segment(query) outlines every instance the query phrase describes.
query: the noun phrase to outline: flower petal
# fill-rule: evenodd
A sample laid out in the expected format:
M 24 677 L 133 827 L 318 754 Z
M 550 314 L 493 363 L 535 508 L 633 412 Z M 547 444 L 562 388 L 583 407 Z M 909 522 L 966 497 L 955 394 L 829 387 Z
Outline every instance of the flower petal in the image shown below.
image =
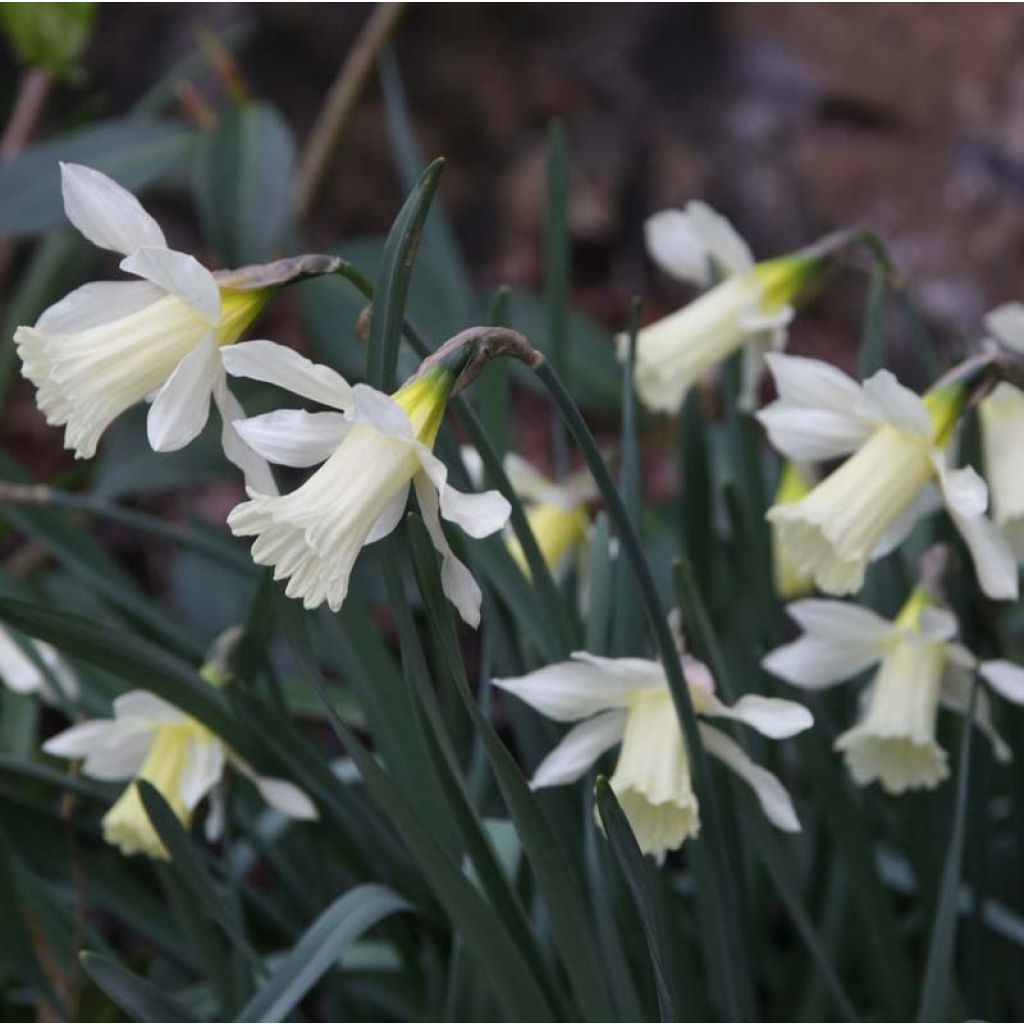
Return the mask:
M 86 775 L 105 781 L 118 781 L 134 777 L 141 768 L 152 744 L 155 727 L 140 720 L 129 722 L 105 719 L 84 722 L 73 726 L 43 743 L 43 750 L 50 755 L 70 759 L 84 758 L 82 769 Z
M 693 231 L 714 262 L 726 275 L 739 274 L 755 265 L 753 255 L 748 245 L 728 220 L 707 204 L 698 200 L 688 202 L 686 212 Z
M 885 531 L 872 553 L 872 560 L 877 560 L 897 549 L 909 536 L 920 520 L 941 508 L 943 503 L 939 489 L 929 483 L 924 487 L 905 512 Z
M 531 787 L 536 789 L 572 783 L 581 777 L 603 753 L 621 741 L 624 732 L 627 712 L 621 709 L 614 709 L 601 713 L 574 726 L 550 752 L 538 766 L 530 783 Z
M 518 496 L 528 501 L 538 501 L 546 497 L 547 493 L 556 486 L 553 481 L 543 475 L 529 461 L 514 453 L 509 453 L 504 457 L 503 468 L 513 489 Z M 471 478 L 476 486 L 482 486 L 483 476 L 482 471 L 478 479 Z
M 679 280 L 702 287 L 710 283 L 710 270 L 707 251 L 698 234 L 688 213 L 674 208 L 656 213 L 647 219 L 644 226 L 646 248 L 652 260 L 667 274 Z
M 823 639 L 879 647 L 893 634 L 894 628 L 892 623 L 869 609 L 849 602 L 817 598 L 791 602 L 787 607 L 787 614 L 807 633 L 816 635 Z
M 572 660 L 550 665 L 520 677 L 493 680 L 494 685 L 513 694 L 546 716 L 559 721 L 577 721 L 606 710 L 627 707 L 632 695 L 649 686 L 643 678 L 638 678 L 629 672 L 611 671 L 589 659 L 585 661 L 574 655 Z
M 988 684 L 1004 698 L 1016 704 L 1024 704 L 1024 668 L 1004 659 L 996 659 L 982 662 L 978 667 L 978 671 Z
M 402 439 L 412 440 L 414 433 L 412 424 L 407 413 L 392 397 L 362 383 L 353 386 L 353 405 L 351 416 L 353 420 L 366 422 L 382 433 Z
M 944 706 L 965 715 L 970 708 L 973 683 L 973 673 L 955 665 L 951 670 L 947 671 L 942 682 L 941 701 Z M 1006 763 L 1012 760 L 1012 750 L 995 728 L 991 715 L 991 704 L 988 693 L 983 689 L 979 689 L 975 697 L 973 721 L 990 743 L 996 760 L 1002 763 Z
M 55 334 L 75 333 L 106 324 L 131 314 L 160 299 L 164 294 L 163 290 L 147 281 L 114 281 L 110 282 L 92 282 L 79 287 L 46 309 L 40 316 L 35 325 L 37 330 Z
M 985 326 L 996 339 L 1005 345 L 1019 352 L 1024 352 L 1024 304 L 1017 302 L 1012 302 L 1001 305 L 989 312 L 984 319 Z
M 929 440 L 933 432 L 932 422 L 926 407 L 920 396 L 900 383 L 890 371 L 882 369 L 862 383 L 863 395 L 860 407 L 866 417 L 876 422 L 884 422 L 903 432 Z
M 782 831 L 796 833 L 802 830 L 790 796 L 778 778 L 767 770 L 755 764 L 738 744 L 719 730 L 702 723 L 699 727 L 703 743 L 708 753 L 720 760 L 741 778 L 750 785 L 768 820 Z
M 441 515 L 449 521 L 457 524 L 470 536 L 477 539 L 488 536 L 502 529 L 508 521 L 511 507 L 506 498 L 496 491 L 469 494 L 458 491 L 447 483 L 448 468 L 423 445 L 418 445 L 417 452 L 422 467 L 438 492 Z
M 219 322 L 221 309 L 220 290 L 211 272 L 190 255 L 165 248 L 143 247 L 136 250 L 122 260 L 119 267 L 126 272 L 139 276 L 172 294 L 198 313 L 213 327 Z
M 205 737 L 193 736 L 189 741 L 188 749 L 180 783 L 180 792 L 182 801 L 188 810 L 193 810 L 208 792 L 220 782 L 224 770 L 225 754 L 222 743 L 214 736 Z
M 995 600 L 1016 600 L 1018 596 L 1018 570 L 1016 558 L 1012 546 L 996 525 L 985 516 L 970 517 L 958 514 L 950 509 L 951 519 L 971 553 L 980 587 L 986 596 Z
M 352 388 L 344 378 L 328 367 L 313 362 L 292 349 L 268 340 L 252 340 L 227 346 L 222 349 L 222 359 L 226 370 L 230 375 L 244 377 L 276 385 L 295 394 L 331 408 L 345 411 L 352 407 Z
M 215 384 L 223 373 L 217 347 L 212 334 L 207 334 L 181 361 L 158 392 L 147 414 L 147 434 L 151 447 L 158 452 L 176 451 L 186 446 L 202 431 L 208 419 L 211 395 Z
M 342 413 L 336 412 L 309 413 L 302 410 L 276 410 L 266 414 L 239 420 L 234 424 L 237 432 L 247 445 L 271 463 L 298 468 L 309 467 L 323 462 L 335 452 L 353 423 Z
M 969 466 L 958 469 L 950 467 L 946 453 L 936 449 L 932 454 L 932 462 L 935 467 L 944 501 L 952 513 L 970 517 L 977 517 L 984 514 L 988 505 L 988 490 L 984 481 L 974 468 Z
M 469 570 L 455 555 L 447 541 L 440 520 L 437 493 L 432 483 L 424 473 L 417 473 L 414 479 L 414 486 L 425 526 L 436 549 L 442 558 L 441 582 L 445 594 L 455 607 L 464 621 L 474 629 L 479 625 L 482 596 L 479 586 Z
M 315 820 L 320 817 L 315 805 L 305 792 L 293 784 L 281 779 L 254 775 L 249 777 L 264 800 L 271 808 L 288 817 L 299 820 Z
M 409 488 L 407 485 L 381 513 L 371 529 L 365 541 L 364 546 L 374 543 L 387 536 L 395 529 L 404 514 L 408 502 Z
M 118 696 L 112 701 L 116 719 L 136 719 L 154 724 L 183 723 L 187 717 L 176 707 L 162 698 L 146 690 L 132 690 Z
M 745 723 L 763 735 L 776 739 L 788 738 L 813 726 L 813 717 L 808 709 L 802 705 L 785 699 L 765 697 L 757 694 L 748 694 L 741 697 L 731 708 L 713 697 L 708 708 L 702 712 L 708 716 L 728 718 Z
M 780 400 L 789 404 L 847 414 L 859 403 L 862 397 L 861 387 L 850 377 L 831 365 L 819 360 L 779 353 L 768 353 L 766 361 L 773 376 Z
M 277 496 L 278 490 L 268 463 L 244 442 L 237 431 L 237 423 L 246 417 L 244 409 L 227 387 L 226 380 L 222 375 L 214 385 L 213 396 L 222 420 L 221 441 L 222 449 L 227 459 L 243 472 L 246 489 L 262 495 Z
M 860 447 L 873 430 L 870 424 L 857 417 L 827 409 L 813 409 L 776 401 L 755 412 L 756 417 L 765 429 L 774 448 L 791 459 L 802 462 L 823 461 L 851 453 Z
M 166 247 L 165 236 L 157 223 L 143 208 L 136 197 L 108 176 L 96 170 L 79 164 L 61 162 L 62 188 L 65 212 L 72 224 L 90 241 L 99 247 L 127 254 L 143 246 Z

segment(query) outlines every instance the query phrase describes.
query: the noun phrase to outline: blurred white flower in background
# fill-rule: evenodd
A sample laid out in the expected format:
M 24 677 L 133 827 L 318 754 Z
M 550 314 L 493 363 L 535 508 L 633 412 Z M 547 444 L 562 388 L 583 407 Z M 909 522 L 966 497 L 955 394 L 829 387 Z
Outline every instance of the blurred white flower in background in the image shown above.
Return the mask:
M 308 820 L 317 818 L 317 810 L 303 791 L 287 781 L 259 776 L 251 767 L 202 724 L 150 692 L 138 689 L 121 695 L 113 701 L 114 718 L 79 722 L 43 744 L 46 753 L 63 758 L 84 758 L 82 773 L 103 781 L 145 780 L 157 789 L 187 829 L 198 804 L 219 785 L 228 762 L 249 779 L 270 806 L 289 817 Z M 103 837 L 127 855 L 141 853 L 160 858 L 168 855 L 142 804 L 137 786 L 132 782 L 103 818 Z M 206 822 L 207 839 L 215 840 L 223 827 L 223 810 L 219 800 L 213 800 Z
M 683 210 L 665 210 L 651 216 L 645 224 L 646 247 L 653 261 L 671 277 L 711 289 L 680 310 L 640 330 L 637 335 L 635 380 L 638 397 L 652 411 L 672 413 L 680 411 L 687 392 L 708 372 L 742 348 L 744 353 L 741 406 L 753 408 L 766 352 L 783 347 L 794 311 L 792 305 L 822 260 L 807 253 L 797 253 L 756 264 L 748 246 L 726 219 L 703 202 L 693 201 Z M 617 340 L 620 360 L 628 353 L 628 336 L 620 335 Z
M 570 660 L 549 666 L 517 678 L 495 679 L 493 684 L 510 692 L 552 720 L 577 723 L 539 765 L 530 784 L 536 788 L 568 784 L 580 778 L 604 752 L 621 743 L 621 750 L 610 783 L 643 851 L 660 859 L 700 831 L 699 800 L 692 788 L 690 754 L 660 662 L 633 658 L 608 659 L 577 651 Z M 729 708 L 716 697 L 711 672 L 699 660 L 683 654 L 682 661 L 694 709 L 701 717 L 730 719 L 747 724 L 765 736 L 778 739 L 794 735 L 812 726 L 811 712 L 795 702 L 747 694 Z M 777 828 L 794 833 L 801 829 L 789 795 L 776 777 L 753 762 L 739 745 L 725 733 L 701 721 L 700 735 L 707 752 L 723 762 L 752 788 L 766 816 Z
M 952 469 L 946 452 L 962 413 L 966 389 L 959 383 L 919 396 L 900 384 L 890 372 L 882 369 L 861 385 L 831 365 L 811 359 L 772 353 L 767 357 L 780 397 L 757 413 L 774 447 L 791 459 L 817 462 L 845 455 L 851 456 L 799 501 L 774 506 L 767 515 L 779 535 L 779 543 L 799 571 L 812 577 L 821 589 L 832 594 L 854 593 L 862 586 L 867 563 L 899 546 L 922 516 L 943 505 L 970 550 L 982 591 L 992 599 L 1016 599 L 1018 592 L 1017 566 L 1011 547 L 996 525 L 984 515 L 989 501 L 985 481 L 971 468 Z
M 191 256 L 168 248 L 162 229 L 132 194 L 98 170 L 65 162 L 61 166 L 65 211 L 72 224 L 93 244 L 122 254 L 121 269 L 143 280 L 93 282 L 80 287 L 43 312 L 34 327 L 18 326 L 15 337 L 24 375 L 37 387 L 37 404 L 51 425 L 65 425 L 65 444 L 80 458 L 93 457 L 100 436 L 116 417 L 143 399 L 152 396 L 147 422 L 148 440 L 155 451 L 174 451 L 190 443 L 206 425 L 212 396 L 224 424 L 222 439 L 225 455 L 245 473 L 249 484 L 270 492 L 274 485 L 267 466 L 238 440 L 230 424 L 245 414 L 227 389 L 218 349 L 237 340 L 270 299 L 270 289 L 221 289 L 214 275 Z
M 836 600 L 814 599 L 789 604 L 788 611 L 804 632 L 800 638 L 771 652 L 763 661 L 763 668 L 792 684 L 808 690 L 819 690 L 852 678 L 878 664 L 878 669 L 865 694 L 859 722 L 836 740 L 836 748 L 842 752 L 855 782 L 863 786 L 877 780 L 889 794 L 935 786 L 948 776 L 947 755 L 935 738 L 936 719 L 940 705 L 965 713 L 969 709 L 972 674 L 976 669 L 995 691 L 1015 703 L 1024 703 L 1024 669 L 1004 660 L 980 662 L 957 640 L 957 621 L 951 612 L 938 606 L 935 598 L 923 585 L 916 588 L 895 620 L 890 621 L 865 608 Z M 997 759 L 1008 760 L 1011 752 L 993 727 L 988 695 L 980 690 L 975 699 L 974 720 L 991 740 Z
M 59 697 L 74 697 L 78 691 L 77 679 L 72 669 L 54 647 L 35 639 L 24 638 L 24 648 L 9 630 L 0 626 L 0 681 L 13 692 L 21 694 L 37 694 L 50 703 L 59 703 Z
M 300 468 L 324 463 L 304 484 L 285 496 L 265 495 L 250 487 L 250 500 L 234 508 L 227 521 L 236 536 L 256 536 L 251 555 L 258 564 L 274 566 L 274 579 L 288 579 L 286 593 L 312 609 L 325 602 L 336 612 L 346 598 L 350 575 L 361 548 L 392 533 L 404 513 L 410 488 L 414 487 L 427 531 L 442 558 L 443 590 L 469 625 L 479 625 L 481 592 L 471 573 L 450 549 L 441 524 L 442 516 L 476 538 L 488 536 L 505 526 L 511 508 L 499 493 L 463 494 L 447 484 L 447 468 L 431 452 L 456 378 L 451 370 L 440 364 L 411 379 L 391 397 L 363 384 L 351 385 L 329 368 L 316 365 L 293 351 L 265 340 L 237 344 L 223 354 L 230 374 L 269 381 L 336 411 L 311 413 L 285 409 L 238 422 L 237 429 L 248 445 L 271 462 Z

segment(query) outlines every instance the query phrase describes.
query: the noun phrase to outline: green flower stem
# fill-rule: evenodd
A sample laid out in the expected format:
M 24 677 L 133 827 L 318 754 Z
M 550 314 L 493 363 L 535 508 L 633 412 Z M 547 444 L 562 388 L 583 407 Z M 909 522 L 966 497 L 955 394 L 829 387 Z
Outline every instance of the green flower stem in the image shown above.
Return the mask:
M 743 1007 L 752 1003 L 750 980 L 739 966 L 740 952 L 729 948 L 728 935 L 742 935 L 734 916 L 738 913 L 738 900 L 729 866 L 731 861 L 724 843 L 724 818 L 717 798 L 706 752 L 701 741 L 697 720 L 673 636 L 654 581 L 629 515 L 595 440 L 571 396 L 550 364 L 545 361 L 534 371 L 549 392 L 584 455 L 591 473 L 606 502 L 609 515 L 616 528 L 626 557 L 632 565 L 666 675 L 678 718 L 691 752 L 704 823 L 704 835 L 708 844 L 707 855 L 695 859 L 708 868 L 697 884 L 710 883 L 717 906 L 717 923 L 714 952 L 724 983 L 722 991 L 724 1018 L 732 1020 L 749 1019 Z

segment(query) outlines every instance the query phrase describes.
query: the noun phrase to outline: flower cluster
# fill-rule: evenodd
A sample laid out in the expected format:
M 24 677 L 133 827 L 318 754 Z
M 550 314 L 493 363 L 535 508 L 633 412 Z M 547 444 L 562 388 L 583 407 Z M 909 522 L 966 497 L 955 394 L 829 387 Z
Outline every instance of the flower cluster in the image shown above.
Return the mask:
M 480 539 L 504 530 L 517 499 L 545 564 L 559 581 L 585 565 L 592 509 L 602 495 L 587 471 L 552 481 L 519 455 L 505 458 L 508 495 L 482 490 L 481 458 L 471 447 L 461 451 L 476 492 L 457 491 L 434 449 L 450 400 L 474 375 L 456 337 L 391 394 L 348 380 L 286 346 L 245 336 L 264 307 L 296 276 L 255 268 L 211 273 L 191 256 L 170 248 L 160 227 L 129 192 L 98 171 L 66 163 L 61 172 L 69 221 L 93 244 L 121 254 L 120 268 L 140 280 L 87 283 L 14 335 L 24 374 L 36 387 L 38 406 L 79 458 L 91 458 L 104 431 L 125 409 L 148 400 L 148 441 L 158 453 L 183 448 L 204 430 L 212 400 L 220 413 L 224 455 L 243 472 L 247 497 L 226 518 L 232 534 L 251 539 L 251 556 L 308 609 L 343 607 L 360 551 L 395 531 L 413 494 L 440 561 L 442 589 L 466 624 L 477 628 L 481 617 L 481 587 L 449 543 L 443 520 Z M 634 351 L 637 395 L 651 413 L 678 413 L 697 382 L 734 354 L 742 356 L 741 410 L 757 409 L 763 368 L 770 370 L 778 397 L 755 413 L 772 446 L 785 458 L 770 511 L 776 592 L 786 600 L 819 591 L 839 597 L 861 592 L 870 563 L 901 546 L 921 518 L 942 507 L 970 553 L 980 590 L 993 601 L 1018 598 L 1018 558 L 1024 554 L 1024 482 L 1017 467 L 1017 442 L 1024 430 L 1024 393 L 998 369 L 1006 353 L 1024 354 L 1024 306 L 1010 305 L 990 313 L 980 374 L 953 373 L 919 396 L 883 369 L 860 383 L 829 364 L 781 352 L 796 308 L 811 297 L 846 235 L 759 263 L 730 223 L 704 203 L 656 214 L 645 224 L 649 255 L 667 275 L 707 290 L 684 308 L 640 330 L 634 347 L 619 339 L 620 357 Z M 683 687 L 673 661 L 585 654 L 494 683 L 549 718 L 573 725 L 533 772 L 534 788 L 575 783 L 614 747 L 620 748 L 609 781 L 643 851 L 660 860 L 701 831 L 701 794 L 694 789 L 694 758 L 706 752 L 747 783 L 768 820 L 787 833 L 800 830 L 796 809 L 780 779 L 753 761 L 736 739 L 709 719 L 740 723 L 771 739 L 791 738 L 814 724 L 803 704 L 748 692 L 731 704 L 720 698 L 710 669 L 684 650 L 680 629 L 677 654 Z M 1010 751 L 995 729 L 989 695 L 974 684 L 975 672 L 1004 699 L 1024 703 L 1024 670 L 1003 659 L 978 660 L 957 640 L 958 624 L 933 580 L 916 587 L 893 622 L 856 603 L 811 597 L 788 606 L 803 635 L 771 652 L 762 662 L 768 673 L 805 690 L 821 689 L 876 667 L 857 722 L 834 740 L 854 780 L 894 793 L 938 785 L 950 772 L 935 732 L 940 706 L 970 712 L 1002 760 Z M 186 827 L 207 796 L 206 834 L 215 839 L 223 819 L 222 777 L 228 765 L 253 783 L 268 805 L 295 819 L 317 814 L 305 793 L 283 779 L 264 777 L 209 728 L 152 693 L 136 689 L 113 700 L 113 718 L 80 721 L 45 743 L 46 753 L 83 760 L 82 771 L 102 781 L 145 780 L 157 789 Z M 54 648 L 0 631 L 0 669 L 8 686 L 62 703 L 75 698 L 76 676 Z M 104 818 L 104 836 L 126 853 L 167 854 L 131 781 Z M 238 377 L 278 387 L 314 406 L 247 416 L 227 385 Z M 964 416 L 978 406 L 987 479 L 954 455 Z M 289 493 L 280 494 L 270 465 L 313 471 Z M 509 555 L 528 579 L 532 573 L 519 539 L 507 536 Z M 200 672 L 213 685 L 223 685 L 223 673 L 212 660 Z M 688 702 L 698 721 L 680 726 Z

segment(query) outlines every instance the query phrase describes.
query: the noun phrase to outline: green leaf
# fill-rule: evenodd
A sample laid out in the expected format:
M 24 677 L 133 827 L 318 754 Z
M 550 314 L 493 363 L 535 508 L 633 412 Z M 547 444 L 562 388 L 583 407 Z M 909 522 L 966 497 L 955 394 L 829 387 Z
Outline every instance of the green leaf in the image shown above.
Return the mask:
M 182 160 L 194 141 L 193 131 L 177 122 L 135 117 L 126 117 L 93 123 L 88 127 L 27 148 L 0 169 L 0 234 L 17 237 L 36 235 L 65 223 L 59 165 L 60 161 L 82 163 L 108 174 L 129 190 L 139 191 L 161 178 Z
M 202 1019 L 179 1001 L 166 993 L 163 989 L 139 977 L 113 959 L 90 952 L 82 952 L 80 959 L 83 967 L 88 975 L 131 1020 L 144 1021 L 193 1022 Z
M 885 367 L 887 343 L 885 324 L 886 297 L 888 272 L 883 263 L 876 262 L 871 271 L 868 294 L 865 307 L 858 364 L 860 378 L 866 378 Z
M 670 967 L 664 917 L 666 909 L 655 900 L 650 877 L 651 867 L 645 860 L 630 826 L 606 778 L 598 777 L 596 784 L 596 800 L 598 811 L 620 868 L 641 919 L 654 974 L 661 1021 L 675 1021 L 680 1019 L 678 994 L 674 989 L 675 974 Z
M 386 242 L 375 286 L 370 332 L 367 349 L 366 380 L 372 386 L 389 393 L 395 389 L 396 371 L 407 294 L 420 238 L 444 165 L 443 159 L 437 159 L 426 169 L 395 219 Z
M 283 1021 L 328 970 L 334 967 L 353 943 L 387 916 L 412 909 L 407 902 L 385 887 L 369 884 L 355 888 L 338 899 L 319 916 L 273 971 L 269 977 L 237 1016 L 238 1021 Z
M 515 761 L 473 699 L 459 649 L 451 607 L 442 590 L 435 551 L 421 520 L 415 516 L 408 516 L 414 560 L 431 631 L 444 652 L 444 661 L 484 746 L 511 817 L 514 822 L 543 897 L 555 939 L 581 1008 L 589 1019 L 602 1020 L 611 1012 L 607 986 L 599 971 L 599 955 L 579 873 L 575 872 Z
M 929 945 L 927 962 L 916 1020 L 923 1022 L 948 1020 L 950 1011 L 949 998 L 952 983 L 963 856 L 970 788 L 971 753 L 975 708 L 980 684 L 976 676 L 972 685 L 958 767 L 956 799 L 938 899 Z
M 290 222 L 295 164 L 295 143 L 289 127 L 276 109 L 260 102 L 248 102 L 225 111 L 213 130 L 202 137 L 196 148 L 192 182 L 205 236 L 227 264 L 235 266 L 266 261 L 275 256 Z

